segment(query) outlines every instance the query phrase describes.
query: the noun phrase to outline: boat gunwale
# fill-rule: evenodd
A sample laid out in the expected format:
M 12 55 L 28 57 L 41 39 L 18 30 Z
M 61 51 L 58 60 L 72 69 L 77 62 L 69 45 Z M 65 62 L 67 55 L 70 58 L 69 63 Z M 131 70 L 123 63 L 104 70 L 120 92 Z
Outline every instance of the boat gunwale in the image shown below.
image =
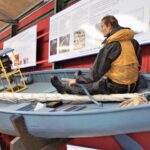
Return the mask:
M 60 69 L 50 70 L 38 71 L 24 72 L 23 75 L 27 75 L 31 74 L 32 75 L 39 74 L 52 73 L 53 74 L 54 73 L 58 74 L 59 73 L 74 73 L 79 70 L 80 70 L 84 71 L 82 72 L 85 73 L 89 72 L 90 69 L 86 68 L 71 68 L 67 69 Z
M 119 107 L 117 107 L 113 109 L 104 109 L 102 108 L 90 111 L 73 111 L 75 112 L 71 111 L 73 112 L 57 111 L 59 112 L 51 111 L 47 112 L 35 111 L 8 111 L 6 110 L 6 106 L 4 109 L 0 109 L 0 113 L 11 114 L 16 114 L 27 115 L 31 115 L 35 116 L 33 115 L 37 116 L 35 115 L 48 116 L 68 116 L 72 115 L 70 116 L 77 115 L 92 115 L 100 113 L 102 114 L 105 113 L 121 112 L 126 111 L 132 111 L 144 109 L 149 109 L 150 107 L 150 101 L 149 104 L 145 104 L 132 107 L 123 108 Z

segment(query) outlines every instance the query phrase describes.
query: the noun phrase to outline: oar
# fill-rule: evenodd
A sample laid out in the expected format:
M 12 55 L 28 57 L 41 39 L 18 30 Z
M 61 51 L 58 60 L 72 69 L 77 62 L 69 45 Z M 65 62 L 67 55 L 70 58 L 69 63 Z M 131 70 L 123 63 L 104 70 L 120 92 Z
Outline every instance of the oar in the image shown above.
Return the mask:
M 89 92 L 85 87 L 83 84 L 75 84 L 78 86 L 83 89 L 85 93 L 88 97 L 90 100 L 91 101 L 97 106 L 100 107 L 104 106 L 103 105 L 100 101 L 100 103 L 95 100 L 94 97 L 91 96 Z M 70 81 L 73 79 L 67 78 L 63 78 L 61 80 L 66 81 Z
M 95 98 L 91 96 L 89 92 L 85 87 L 85 86 L 81 84 L 77 84 L 77 86 L 81 87 L 84 91 L 85 93 L 92 102 L 99 107 L 102 107 L 103 106 L 102 102 L 98 102 L 94 99 Z

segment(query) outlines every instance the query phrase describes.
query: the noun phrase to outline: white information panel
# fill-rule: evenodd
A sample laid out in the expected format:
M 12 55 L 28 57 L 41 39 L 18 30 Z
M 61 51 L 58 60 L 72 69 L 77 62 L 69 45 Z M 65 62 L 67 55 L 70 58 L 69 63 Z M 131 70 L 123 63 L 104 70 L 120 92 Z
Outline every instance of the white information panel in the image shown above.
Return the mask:
M 144 44 L 150 42 L 150 0 L 92 0 L 81 0 L 81 1 L 55 15 L 50 18 L 50 23 L 49 46 L 49 62 L 53 62 L 82 56 L 94 54 L 98 52 L 101 46 L 101 43 L 104 39 L 99 29 L 99 25 L 100 21 L 104 16 L 108 15 L 112 15 L 116 16 L 119 21 L 120 25 L 124 27 L 129 27 L 134 30 L 136 34 L 135 37 L 139 42 L 140 44 Z
M 83 147 L 71 145 L 67 145 L 67 150 L 97 150 L 99 149 L 89 148 Z
M 16 67 L 18 64 L 20 68 L 24 68 L 34 66 L 36 66 L 36 55 L 37 39 L 37 26 L 34 26 L 22 32 L 8 40 L 4 42 L 4 48 L 10 48 L 14 49 L 14 52 L 16 61 L 14 61 L 14 57 L 13 59 L 11 52 L 10 55 L 10 57 L 13 62 L 13 68 L 17 68 Z

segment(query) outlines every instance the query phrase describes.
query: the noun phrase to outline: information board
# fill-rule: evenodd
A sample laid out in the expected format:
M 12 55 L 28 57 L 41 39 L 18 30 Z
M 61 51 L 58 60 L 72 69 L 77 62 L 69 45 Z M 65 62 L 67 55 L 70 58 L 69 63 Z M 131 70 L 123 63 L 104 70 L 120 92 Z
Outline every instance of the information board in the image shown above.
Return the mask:
M 15 62 L 11 53 L 10 56 L 10 57 L 13 62 L 13 69 L 14 67 L 15 69 L 18 64 L 20 68 L 24 68 L 34 66 L 36 65 L 36 56 L 37 40 L 37 26 L 34 26 L 20 33 L 8 40 L 4 42 L 4 48 L 10 48 L 14 49 L 14 52 L 16 61 Z
M 114 15 L 118 20 L 121 26 L 125 27 L 129 27 L 135 31 L 135 37 L 139 42 L 140 44 L 144 44 L 150 42 L 150 0 L 91 0 L 81 0 L 81 1 L 55 15 L 50 18 L 50 23 L 49 46 L 49 62 L 53 62 L 78 57 L 95 54 L 98 53 L 101 46 L 101 44 L 104 39 L 100 32 L 99 25 L 100 21 L 104 16 L 109 15 Z

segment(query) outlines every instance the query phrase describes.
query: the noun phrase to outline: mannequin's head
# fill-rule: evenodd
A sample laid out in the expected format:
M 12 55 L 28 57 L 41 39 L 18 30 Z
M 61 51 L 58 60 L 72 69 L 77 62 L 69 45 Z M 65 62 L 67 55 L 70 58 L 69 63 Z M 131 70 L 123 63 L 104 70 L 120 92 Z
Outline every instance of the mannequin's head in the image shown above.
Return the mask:
M 100 23 L 100 29 L 103 35 L 106 36 L 114 29 L 120 26 L 119 25 L 119 24 L 117 19 L 113 16 L 106 16 L 103 18 L 102 19 Z

